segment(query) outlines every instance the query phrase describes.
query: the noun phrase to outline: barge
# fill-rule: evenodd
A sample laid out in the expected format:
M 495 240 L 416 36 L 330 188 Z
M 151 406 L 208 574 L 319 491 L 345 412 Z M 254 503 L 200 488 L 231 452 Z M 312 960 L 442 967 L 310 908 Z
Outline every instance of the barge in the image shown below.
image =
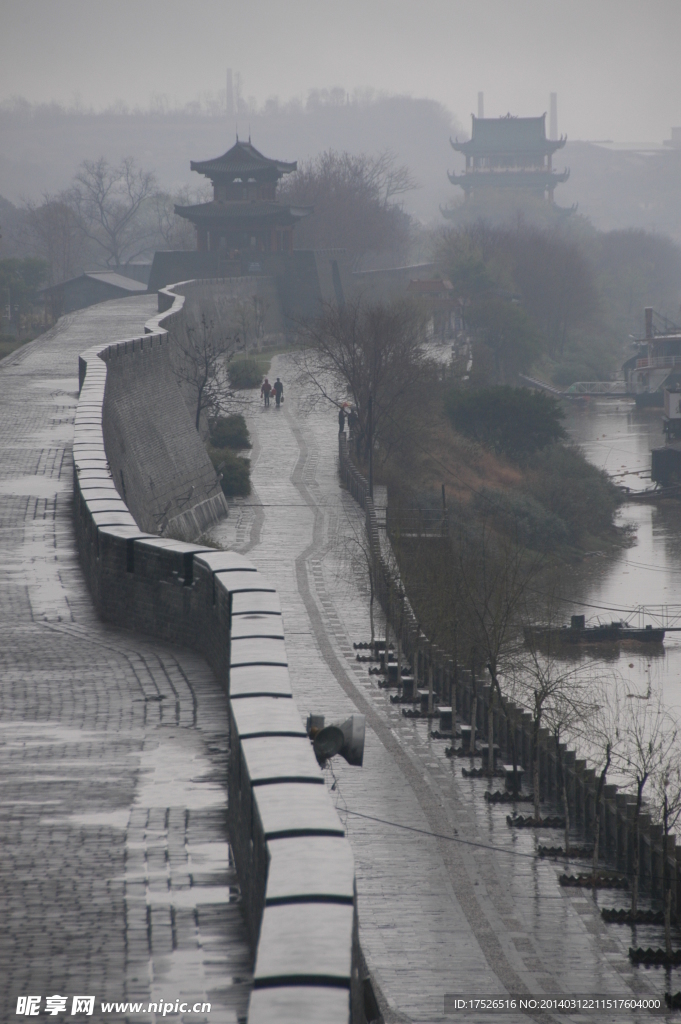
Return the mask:
M 666 629 L 649 625 L 640 628 L 634 627 L 622 620 L 590 626 L 585 625 L 585 615 L 573 615 L 569 626 L 554 627 L 541 625 L 526 627 L 524 633 L 526 642 L 544 642 L 550 640 L 554 642 L 569 644 L 602 643 L 615 643 L 623 641 L 631 641 L 660 644 L 664 641 Z

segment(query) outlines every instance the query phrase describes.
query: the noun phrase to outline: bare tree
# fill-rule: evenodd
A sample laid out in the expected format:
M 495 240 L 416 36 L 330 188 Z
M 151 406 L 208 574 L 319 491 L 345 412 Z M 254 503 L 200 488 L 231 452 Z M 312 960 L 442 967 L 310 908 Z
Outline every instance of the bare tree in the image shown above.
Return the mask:
M 314 213 L 302 221 L 297 229 L 299 245 L 313 248 L 343 248 L 356 264 L 369 253 L 391 252 L 397 257 L 406 255 L 410 244 L 411 220 L 394 199 L 418 186 L 407 167 L 398 165 L 394 154 L 387 150 L 375 157 L 328 150 L 303 165 L 280 186 L 280 194 L 286 201 L 296 205 L 314 207 Z
M 198 432 L 202 414 L 218 414 L 221 404 L 230 394 L 227 373 L 228 363 L 241 346 L 235 337 L 227 335 L 216 336 L 214 324 L 202 314 L 199 327 L 187 327 L 184 336 L 175 335 L 178 357 L 175 368 L 176 379 L 188 387 L 195 403 L 195 425 Z
M 669 838 L 681 819 L 681 761 L 678 751 L 670 751 L 669 760 L 662 767 L 654 779 L 655 796 L 658 814 L 663 828 L 663 878 L 665 938 L 666 954 L 671 957 L 672 953 L 671 928 L 671 904 L 673 892 L 672 877 L 669 867 Z
M 54 284 L 72 277 L 82 265 L 86 254 L 87 242 L 79 221 L 71 205 L 63 194 L 52 195 L 45 193 L 41 204 L 27 202 L 25 208 L 26 217 L 24 222 L 32 252 L 44 259 L 50 265 L 50 283 Z
M 451 571 L 457 581 L 461 639 L 473 665 L 485 665 L 490 676 L 491 690 L 488 713 L 489 773 L 494 774 L 494 710 L 502 705 L 500 674 L 502 664 L 516 648 L 520 624 L 520 612 L 525 603 L 530 586 L 541 570 L 544 562 L 543 556 L 526 550 L 494 531 L 488 519 L 483 516 L 475 526 L 461 524 L 451 538 L 452 552 Z
M 544 708 L 544 716 L 554 741 L 559 775 L 564 816 L 564 849 L 566 858 L 570 856 L 570 810 L 567 786 L 567 775 L 563 755 L 563 740 L 572 733 L 593 714 L 597 706 L 593 698 L 593 687 L 591 681 L 583 677 L 571 680 L 569 686 L 555 687 L 551 696 L 546 702 Z
M 132 157 L 125 158 L 118 167 L 113 167 L 102 157 L 96 161 L 87 160 L 82 163 L 72 186 L 67 193 L 69 202 L 77 217 L 81 230 L 100 250 L 107 266 L 119 267 L 142 253 L 149 247 L 154 235 L 153 220 L 144 217 L 145 206 L 157 190 L 155 174 L 137 167 Z
M 432 396 L 435 369 L 422 348 L 425 330 L 423 312 L 417 305 L 405 300 L 397 300 L 389 304 L 369 303 L 358 300 L 341 307 L 325 303 L 320 317 L 298 324 L 300 350 L 295 357 L 301 384 L 308 386 L 313 401 L 325 401 L 337 407 L 349 399 L 356 410 L 359 422 L 356 438 L 357 456 L 368 456 L 370 396 L 372 407 L 372 436 L 374 447 L 384 460 L 419 429 L 423 430 L 424 411 Z
M 532 757 L 534 812 L 535 820 L 540 821 L 539 737 L 541 729 L 548 725 L 555 741 L 561 776 L 562 794 L 566 820 L 566 850 L 569 849 L 569 812 L 560 744 L 565 733 L 576 733 L 598 706 L 596 685 L 599 679 L 591 672 L 585 673 L 581 665 L 567 660 L 557 627 L 560 617 L 559 580 L 550 579 L 545 582 L 539 595 L 526 589 L 522 614 L 526 624 L 524 630 L 524 644 L 518 648 L 511 662 L 511 675 L 508 685 L 514 700 L 532 715 Z M 542 616 L 542 627 L 535 626 L 537 614 Z
M 604 789 L 610 768 L 620 755 L 623 741 L 624 705 L 625 700 L 621 680 L 612 675 L 603 682 L 595 696 L 597 706 L 592 714 L 581 725 L 579 731 L 588 746 L 591 761 L 596 772 L 597 780 L 594 807 L 594 844 L 592 870 L 594 877 L 598 871 L 602 803 Z
M 635 914 L 638 908 L 640 852 L 640 817 L 644 790 L 648 781 L 659 774 L 663 776 L 666 766 L 670 763 L 678 737 L 678 728 L 658 695 L 650 700 L 629 699 L 623 729 L 623 748 L 617 759 L 617 768 L 635 785 L 636 799 L 634 818 L 633 870 L 631 911 Z
M 165 248 L 173 250 L 191 250 L 195 248 L 196 239 L 194 226 L 188 221 L 175 213 L 175 205 L 187 205 L 205 202 L 211 198 L 212 190 L 208 187 L 191 190 L 187 185 L 173 193 L 158 188 L 151 198 L 151 206 L 155 220 L 157 235 Z

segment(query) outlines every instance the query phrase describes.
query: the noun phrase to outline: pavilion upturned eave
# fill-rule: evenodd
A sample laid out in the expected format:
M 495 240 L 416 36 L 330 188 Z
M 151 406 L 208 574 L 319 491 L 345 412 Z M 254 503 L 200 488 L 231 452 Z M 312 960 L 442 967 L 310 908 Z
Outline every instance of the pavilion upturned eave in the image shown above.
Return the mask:
M 268 158 L 261 153 L 250 143 L 245 143 L 237 140 L 236 144 L 220 157 L 201 161 L 191 161 L 189 166 L 192 170 L 212 178 L 225 176 L 246 178 L 255 176 L 257 178 L 267 177 L 277 179 L 286 174 L 294 172 L 297 168 L 297 162 L 286 162 Z
M 313 213 L 313 207 L 304 207 L 290 206 L 274 202 L 242 201 L 225 202 L 221 201 L 212 201 L 207 203 L 190 206 L 175 206 L 175 214 L 195 223 L 203 223 L 207 225 L 220 223 L 238 225 L 255 222 L 263 226 L 268 224 L 290 225 Z
M 496 146 L 485 140 L 470 139 L 465 142 L 450 139 L 450 144 L 454 150 L 470 157 L 483 157 L 514 158 L 521 154 L 542 156 L 551 155 L 558 150 L 564 147 L 567 141 L 567 135 L 557 140 L 544 139 L 524 144 L 512 145 L 507 142 Z
M 449 182 L 467 189 L 510 187 L 525 189 L 529 188 L 550 189 L 557 184 L 568 180 L 570 173 L 569 169 L 559 172 L 519 169 L 487 170 L 476 170 L 457 175 L 448 172 Z

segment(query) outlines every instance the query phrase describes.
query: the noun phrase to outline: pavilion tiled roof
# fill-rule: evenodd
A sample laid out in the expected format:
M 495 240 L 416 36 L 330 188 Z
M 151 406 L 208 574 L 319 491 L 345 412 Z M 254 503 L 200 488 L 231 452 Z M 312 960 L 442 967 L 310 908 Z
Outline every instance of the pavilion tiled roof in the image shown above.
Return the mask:
M 292 223 L 312 213 L 314 207 L 304 207 L 290 206 L 271 201 L 213 201 L 201 204 L 189 206 L 175 206 L 175 213 L 180 216 L 193 221 L 238 220 L 249 221 L 254 219 L 264 221 L 269 220 L 287 223 Z
M 254 147 L 250 142 L 246 143 L 237 140 L 236 144 L 223 155 L 217 158 L 204 161 L 191 161 L 190 165 L 191 169 L 207 176 L 220 175 L 232 175 L 236 177 L 247 177 L 265 171 L 276 172 L 278 177 L 297 170 L 297 162 L 284 162 L 267 158 Z
M 566 139 L 550 140 L 546 138 L 545 121 L 546 114 L 539 117 L 520 118 L 509 115 L 498 118 L 482 118 L 472 117 L 472 126 L 471 139 L 466 142 L 450 141 L 453 148 L 470 156 L 484 156 L 494 154 L 516 154 L 532 152 L 554 152 L 565 145 Z

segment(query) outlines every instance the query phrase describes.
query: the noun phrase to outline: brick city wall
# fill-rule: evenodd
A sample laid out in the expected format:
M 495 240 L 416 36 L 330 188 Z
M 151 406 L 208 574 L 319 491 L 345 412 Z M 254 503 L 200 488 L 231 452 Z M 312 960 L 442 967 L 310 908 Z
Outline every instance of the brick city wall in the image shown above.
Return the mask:
M 364 1024 L 353 856 L 341 822 L 329 796 L 291 690 L 280 606 L 275 588 L 242 556 L 143 532 L 120 495 L 105 446 L 105 410 L 114 419 L 108 379 L 126 357 L 140 369 L 139 378 L 153 386 L 154 373 L 163 360 L 164 335 L 155 319 L 138 350 L 88 349 L 80 358 L 81 389 L 74 430 L 74 516 L 79 557 L 99 615 L 107 621 L 194 649 L 207 659 L 225 690 L 229 711 L 230 733 L 228 804 L 231 843 L 241 884 L 244 912 L 256 954 L 249 1024 L 317 1024 Z M 150 391 L 155 401 L 146 400 L 150 420 L 163 391 Z M 137 401 L 145 402 L 145 387 L 134 387 Z

